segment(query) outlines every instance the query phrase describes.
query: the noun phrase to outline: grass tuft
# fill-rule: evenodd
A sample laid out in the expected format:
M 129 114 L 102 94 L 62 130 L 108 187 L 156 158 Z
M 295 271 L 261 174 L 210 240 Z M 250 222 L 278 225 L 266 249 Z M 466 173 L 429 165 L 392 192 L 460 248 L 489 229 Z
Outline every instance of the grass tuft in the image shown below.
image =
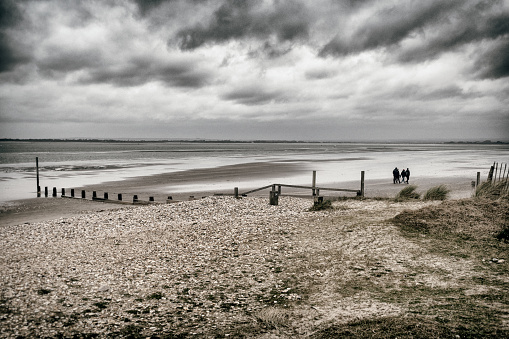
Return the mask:
M 398 201 L 404 201 L 409 200 L 418 199 L 420 198 L 420 194 L 416 192 L 415 191 L 417 187 L 418 186 L 413 185 L 409 185 L 402 189 L 396 196 L 395 200 Z
M 271 307 L 267 307 L 258 311 L 254 314 L 255 318 L 260 322 L 266 327 L 270 329 L 278 328 L 283 327 L 287 327 L 289 324 L 289 320 L 290 318 L 287 310 Z
M 423 198 L 425 200 L 446 200 L 450 191 L 445 185 L 441 185 L 430 188 L 428 191 L 427 190 Z
M 314 204 L 309 210 L 310 211 L 318 211 L 329 210 L 334 209 L 330 200 L 324 200 L 323 202 L 319 202 L 315 203 Z
M 478 186 L 475 193 L 475 198 L 480 198 L 497 199 L 502 198 L 509 199 L 509 187 L 507 181 L 499 181 L 501 182 L 493 183 L 489 182 L 485 182 Z

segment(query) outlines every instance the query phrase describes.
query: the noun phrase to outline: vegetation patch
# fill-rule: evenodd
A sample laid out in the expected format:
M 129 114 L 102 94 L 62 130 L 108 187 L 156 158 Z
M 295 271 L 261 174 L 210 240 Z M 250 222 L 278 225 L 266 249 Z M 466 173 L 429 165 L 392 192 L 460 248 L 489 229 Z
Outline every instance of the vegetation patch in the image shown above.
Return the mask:
M 346 324 L 337 325 L 333 325 L 317 332 L 309 338 L 315 339 L 330 338 L 497 338 L 506 337 L 509 333 L 508 331 L 500 330 L 492 330 L 481 327 L 477 328 L 466 327 L 459 325 L 456 327 L 451 327 L 440 318 L 431 318 L 419 316 L 411 317 L 385 317 L 373 319 L 366 319 L 350 322 Z
M 398 202 L 411 200 L 415 200 L 420 198 L 420 194 L 414 191 L 418 188 L 414 185 L 409 185 L 404 188 L 396 195 L 395 200 Z
M 465 199 L 463 200 L 447 201 L 435 206 L 431 206 L 418 210 L 411 211 L 407 209 L 390 220 L 405 231 L 439 235 L 446 233 L 459 235 L 465 239 L 483 239 L 497 237 L 497 235 L 503 238 L 506 231 L 509 219 L 509 200 L 500 199 L 495 201 L 486 199 Z
M 444 185 L 440 185 L 431 188 L 425 193 L 423 199 L 426 200 L 446 200 L 449 194 L 450 190 Z
M 332 202 L 329 200 L 324 200 L 321 202 L 317 202 L 308 210 L 311 211 L 316 211 L 331 210 L 335 208 L 332 206 Z
M 500 181 L 496 183 L 485 182 L 478 186 L 475 193 L 475 197 L 478 198 L 496 199 L 500 198 L 507 199 L 509 198 L 509 181 Z

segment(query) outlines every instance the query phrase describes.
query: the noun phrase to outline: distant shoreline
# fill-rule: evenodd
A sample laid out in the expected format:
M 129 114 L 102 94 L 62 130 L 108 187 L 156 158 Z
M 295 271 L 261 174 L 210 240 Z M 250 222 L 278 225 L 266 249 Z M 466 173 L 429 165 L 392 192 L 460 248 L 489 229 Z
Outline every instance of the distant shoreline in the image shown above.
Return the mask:
M 509 144 L 509 141 L 493 141 L 489 140 L 479 141 L 409 141 L 405 140 L 395 141 L 342 141 L 324 140 L 325 141 L 310 140 L 254 140 L 206 139 L 136 139 L 138 138 L 130 139 L 105 139 L 83 138 L 60 138 L 36 138 L 32 139 L 28 138 L 0 138 L 0 142 L 59 142 L 110 143 L 191 143 L 277 143 L 300 143 L 305 144 L 309 143 L 316 144 L 332 144 L 336 143 L 345 144 L 398 144 L 407 143 L 416 145 L 423 144 L 435 144 L 486 145 L 505 145 Z

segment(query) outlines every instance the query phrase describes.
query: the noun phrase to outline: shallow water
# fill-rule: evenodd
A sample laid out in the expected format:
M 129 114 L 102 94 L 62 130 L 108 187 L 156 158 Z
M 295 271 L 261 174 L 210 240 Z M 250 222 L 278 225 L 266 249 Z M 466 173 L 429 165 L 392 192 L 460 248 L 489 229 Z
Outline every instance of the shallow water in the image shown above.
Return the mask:
M 54 141 L 50 142 L 34 141 L 2 141 L 0 145 L 0 202 L 36 197 L 36 156 L 39 160 L 40 187 L 77 187 L 149 175 L 256 162 L 279 162 L 296 164 L 301 171 L 274 176 L 271 180 L 247 178 L 235 181 L 207 182 L 198 186 L 186 184 L 164 188 L 174 192 L 221 190 L 234 187 L 258 187 L 277 182 L 296 185 L 311 185 L 312 170 L 317 171 L 317 184 L 321 185 L 360 180 L 360 172 L 365 171 L 365 179 L 391 179 L 393 167 L 410 168 L 412 177 L 471 177 L 473 181 L 478 171 L 484 179 L 492 162 L 509 162 L 509 145 L 465 144 L 395 144 L 331 143 L 263 143 L 191 142 L 104 142 Z

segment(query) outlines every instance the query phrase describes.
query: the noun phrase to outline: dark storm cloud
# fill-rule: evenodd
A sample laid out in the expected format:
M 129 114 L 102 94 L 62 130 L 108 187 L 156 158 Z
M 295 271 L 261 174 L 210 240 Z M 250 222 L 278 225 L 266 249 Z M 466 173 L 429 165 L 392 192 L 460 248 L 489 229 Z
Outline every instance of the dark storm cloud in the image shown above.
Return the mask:
M 507 66 L 509 57 L 507 53 L 507 36 L 509 32 L 509 13 L 504 10 L 504 5 L 502 1 L 442 1 L 414 2 L 406 5 L 402 4 L 375 12 L 366 23 L 355 30 L 351 36 L 339 33 L 320 50 L 319 55 L 339 57 L 385 47 L 398 62 L 411 63 L 420 62 L 436 58 L 446 52 L 451 52 L 469 44 L 492 40 L 496 46 L 491 48 L 489 52 L 478 51 L 480 56 L 475 63 L 484 69 L 479 74 L 483 77 L 494 78 L 507 76 Z M 421 41 L 408 47 L 402 44 L 405 39 L 417 39 Z
M 454 99 L 472 99 L 481 96 L 481 93 L 478 93 L 470 91 L 466 91 L 456 85 L 450 85 L 446 86 L 436 89 L 430 89 L 424 86 L 410 85 L 399 88 L 396 96 L 401 99 L 411 99 L 419 101 L 434 101 Z
M 444 52 L 474 42 L 482 41 L 483 39 L 490 40 L 497 40 L 505 35 L 509 34 L 509 13 L 499 13 L 489 17 L 483 16 L 476 12 L 467 13 L 462 11 L 463 20 L 441 26 L 441 31 L 439 35 L 429 38 L 421 45 L 410 49 L 402 50 L 398 55 L 398 59 L 404 62 L 421 61 L 434 58 Z
M 27 56 L 15 49 L 16 42 L 11 39 L 7 33 L 7 30 L 16 26 L 22 19 L 22 15 L 14 1 L 2 0 L 0 3 L 0 73 L 12 70 L 18 64 L 26 62 Z
M 181 29 L 177 34 L 180 49 L 191 50 L 208 43 L 221 43 L 229 40 L 253 37 L 261 39 L 266 39 L 274 35 L 280 42 L 289 41 L 301 38 L 307 38 L 309 33 L 309 24 L 304 6 L 298 2 L 286 1 L 277 2 L 268 9 L 259 10 L 262 1 L 254 0 L 226 0 L 213 14 L 208 24 Z
M 509 37 L 505 37 L 499 44 L 483 53 L 476 63 L 476 68 L 480 69 L 480 76 L 483 78 L 489 78 L 494 79 L 501 78 L 509 76 Z
M 374 12 L 372 16 L 361 26 L 354 32 L 351 38 L 345 37 L 339 34 L 322 48 L 319 54 L 323 56 L 331 55 L 336 56 L 341 56 L 373 49 L 380 47 L 386 47 L 399 43 L 405 38 L 418 31 L 429 24 L 434 24 L 445 17 L 447 13 L 456 7 L 461 1 L 430 1 L 406 4 L 395 6 Z
M 228 92 L 221 96 L 222 99 L 235 102 L 241 104 L 249 106 L 256 105 L 263 105 L 275 102 L 280 102 L 285 101 L 286 97 L 282 91 L 278 90 L 271 90 L 264 87 L 258 86 L 245 86 Z
M 139 10 L 142 15 L 146 15 L 151 11 L 165 4 L 178 2 L 181 1 L 194 3 L 199 4 L 208 2 L 210 0 L 135 0 L 136 5 L 137 5 Z
M 122 87 L 142 85 L 149 82 L 155 81 L 159 81 L 169 86 L 185 87 L 190 88 L 198 88 L 203 86 L 208 83 L 212 76 L 211 72 L 204 69 L 192 61 L 175 61 L 171 62 L 154 60 L 149 58 L 133 58 L 130 60 L 120 65 L 112 65 L 89 70 L 88 74 L 81 79 L 82 83 L 107 83 Z

